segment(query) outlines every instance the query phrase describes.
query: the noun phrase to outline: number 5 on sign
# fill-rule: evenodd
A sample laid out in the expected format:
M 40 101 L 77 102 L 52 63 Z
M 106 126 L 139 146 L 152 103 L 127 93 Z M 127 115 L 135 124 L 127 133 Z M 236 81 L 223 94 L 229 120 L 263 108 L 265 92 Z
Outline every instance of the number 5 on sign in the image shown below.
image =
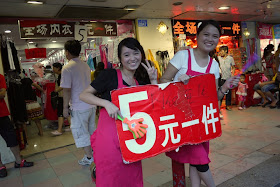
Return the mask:
M 78 40 L 80 42 L 87 42 L 87 27 L 82 25 L 75 25 L 75 40 Z

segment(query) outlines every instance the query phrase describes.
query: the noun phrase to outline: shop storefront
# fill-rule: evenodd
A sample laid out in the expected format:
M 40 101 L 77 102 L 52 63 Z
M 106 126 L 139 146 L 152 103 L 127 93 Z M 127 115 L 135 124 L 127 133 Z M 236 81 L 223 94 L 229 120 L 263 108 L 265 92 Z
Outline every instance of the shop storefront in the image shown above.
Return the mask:
M 104 63 L 104 68 L 110 68 L 118 65 L 117 49 L 117 45 L 123 38 L 130 37 L 135 37 L 134 24 L 133 20 L 126 20 L 99 22 L 92 22 L 86 21 L 74 22 L 50 20 L 51 21 L 41 20 L 20 20 L 18 25 L 20 38 L 25 41 L 25 45 L 19 45 L 7 36 L 2 37 L 2 43 L 9 45 L 14 45 L 15 49 L 18 54 L 18 69 L 11 65 L 9 60 L 2 60 L 1 67 L 4 67 L 2 72 L 9 80 L 10 72 L 15 72 L 16 76 L 20 74 L 20 70 L 25 70 L 25 75 L 29 77 L 35 71 L 39 77 L 36 82 L 43 87 L 45 94 L 38 93 L 37 97 L 38 101 L 42 106 L 45 118 L 42 122 L 44 130 L 44 136 L 38 136 L 35 124 L 26 125 L 29 132 L 25 133 L 21 126 L 20 135 L 22 154 L 27 155 L 75 143 L 74 142 L 71 132 L 67 132 L 60 137 L 53 138 L 51 134 L 52 125 L 56 123 L 57 117 L 56 112 L 51 105 L 50 93 L 54 90 L 55 86 L 54 79 L 46 76 L 46 71 L 44 72 L 46 66 L 51 65 L 56 62 L 63 64 L 67 64 L 64 53 L 64 44 L 67 40 L 71 40 L 75 39 L 81 41 L 82 47 L 80 56 L 90 67 L 93 72 L 99 62 Z M 8 94 L 8 98 L 20 98 L 19 96 L 15 94 Z M 15 119 L 13 111 L 11 111 L 11 119 Z M 16 107 L 9 105 L 11 110 Z M 27 122 L 22 119 L 22 123 Z M 67 121 L 64 122 L 67 126 Z M 3 59 L 3 52 L 1 58 Z
M 233 56 L 234 59 L 237 67 L 242 67 L 242 63 L 246 62 L 245 61 L 244 56 L 244 49 L 240 47 L 241 32 L 241 23 L 239 22 L 219 22 L 221 25 L 222 33 L 219 44 L 217 46 L 216 51 L 218 52 L 219 47 L 224 45 L 228 46 L 229 50 L 229 55 Z M 174 49 L 176 53 L 179 50 L 191 48 L 195 48 L 197 46 L 196 41 L 197 28 L 198 24 L 202 21 L 196 20 L 172 20 L 172 30 L 174 37 Z

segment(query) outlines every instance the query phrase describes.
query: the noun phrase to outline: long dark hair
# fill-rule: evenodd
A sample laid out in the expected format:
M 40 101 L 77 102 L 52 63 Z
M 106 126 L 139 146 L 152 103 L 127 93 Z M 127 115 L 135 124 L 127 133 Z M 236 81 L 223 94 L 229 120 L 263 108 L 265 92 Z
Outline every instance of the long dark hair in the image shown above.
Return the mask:
M 121 41 L 118 46 L 118 57 L 120 61 L 121 64 L 121 57 L 122 47 L 124 46 L 133 50 L 139 50 L 141 53 L 142 58 L 141 61 L 142 63 L 146 64 L 145 58 L 146 59 L 145 53 L 143 48 L 137 39 L 131 37 L 127 38 L 126 38 Z M 145 68 L 140 64 L 135 73 L 134 76 L 137 80 L 140 80 L 147 84 L 150 84 L 150 80 L 147 72 Z
M 264 60 L 270 53 L 272 49 L 273 51 L 274 45 L 273 44 L 269 44 L 265 47 L 263 57 Z

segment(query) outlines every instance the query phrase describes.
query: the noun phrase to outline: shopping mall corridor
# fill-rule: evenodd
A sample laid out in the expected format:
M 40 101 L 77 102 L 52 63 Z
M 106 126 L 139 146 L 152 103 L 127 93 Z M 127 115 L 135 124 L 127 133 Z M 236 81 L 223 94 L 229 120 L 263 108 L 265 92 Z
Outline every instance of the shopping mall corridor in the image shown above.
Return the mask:
M 222 136 L 214 140 L 210 141 L 210 156 L 211 160 L 210 167 L 212 171 L 216 185 L 221 186 L 228 186 L 223 182 L 236 179 L 240 174 L 244 174 L 271 159 L 275 158 L 279 158 L 280 150 L 280 110 L 260 107 L 251 107 L 239 112 L 235 106 L 232 111 L 222 110 L 224 117 L 222 121 L 222 128 L 223 132 Z M 8 177 L 0 179 L 0 186 L 6 187 L 35 186 L 46 187 L 53 186 L 73 186 L 77 187 L 96 186 L 91 181 L 89 167 L 81 166 L 76 162 L 83 157 L 83 151 L 72 145 L 64 147 L 46 152 L 42 152 L 31 156 L 27 156 L 27 159 L 35 162 L 35 166 L 30 168 L 13 169 L 13 163 L 7 164 L 8 172 Z M 143 160 L 144 187 L 163 186 L 172 186 L 172 176 L 171 163 L 170 159 L 163 154 L 155 157 Z M 280 183 L 272 179 L 280 179 L 279 168 L 275 175 L 272 175 L 267 178 L 255 180 L 263 180 L 258 183 L 250 185 L 245 184 L 235 185 L 233 186 L 261 186 L 272 187 Z M 186 176 L 188 176 L 188 165 L 185 166 Z M 280 165 L 279 160 L 277 161 L 278 166 Z

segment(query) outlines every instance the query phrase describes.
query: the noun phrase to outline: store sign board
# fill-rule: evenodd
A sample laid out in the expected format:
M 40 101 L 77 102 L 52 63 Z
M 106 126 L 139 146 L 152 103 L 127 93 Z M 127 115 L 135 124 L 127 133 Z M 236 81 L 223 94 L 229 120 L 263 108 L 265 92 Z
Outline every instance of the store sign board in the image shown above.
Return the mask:
M 276 39 L 280 39 L 280 24 L 276 25 L 274 25 L 273 28 L 273 35 L 274 33 L 273 38 Z
M 258 29 L 257 27 L 259 39 L 273 39 L 272 30 L 272 25 L 270 24 L 258 23 Z
M 173 32 L 174 35 L 185 34 L 188 36 L 195 36 L 197 33 L 197 28 L 198 24 L 202 21 L 184 20 L 174 20 L 172 24 L 172 28 Z M 221 24 L 222 34 L 223 35 L 233 36 L 237 36 L 241 35 L 241 23 L 239 22 L 218 22 Z
M 138 20 L 138 26 L 141 27 L 147 27 L 148 26 L 147 21 L 148 20 Z
M 46 58 L 46 48 L 33 48 L 29 49 L 25 49 L 26 59 L 39 58 Z
M 101 36 L 117 36 L 117 23 L 115 22 L 95 22 L 91 23 L 87 23 L 83 24 L 87 27 L 88 34 L 88 37 Z
M 56 21 L 33 20 L 20 20 L 19 23 L 20 35 L 21 39 L 43 38 L 50 37 L 74 37 L 74 22 Z
M 219 108 L 215 83 L 215 76 L 211 74 L 205 75 L 197 76 L 190 79 L 186 85 L 180 82 L 168 84 L 150 85 L 119 89 L 112 92 L 112 102 L 118 107 L 123 116 L 128 118 L 129 120 L 143 118 L 143 124 L 148 124 L 147 132 L 145 136 L 139 139 L 134 139 L 132 134 L 128 129 L 127 125 L 116 119 L 116 125 L 123 159 L 128 162 L 134 162 L 157 155 L 161 153 L 173 150 L 185 144 L 198 144 L 220 136 L 221 134 L 221 125 L 219 117 Z
M 75 22 L 58 21 L 38 20 L 20 20 L 19 23 L 20 35 L 21 39 L 45 38 L 54 37 L 75 37 Z M 115 22 L 92 22 L 94 23 L 88 22 L 90 23 L 81 23 L 82 26 L 86 26 L 87 30 L 87 37 L 102 36 L 117 36 L 117 23 Z
M 80 42 L 87 42 L 87 27 L 82 25 L 75 25 L 75 40 L 78 40 Z

